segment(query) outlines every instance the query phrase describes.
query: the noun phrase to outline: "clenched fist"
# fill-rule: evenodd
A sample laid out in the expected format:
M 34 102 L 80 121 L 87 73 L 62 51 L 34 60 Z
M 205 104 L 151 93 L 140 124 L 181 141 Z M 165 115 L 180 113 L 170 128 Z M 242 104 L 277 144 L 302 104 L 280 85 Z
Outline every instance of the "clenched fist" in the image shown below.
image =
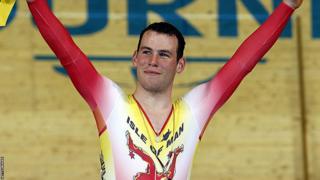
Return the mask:
M 304 0 L 284 0 L 282 1 L 291 7 L 295 9 L 299 8 L 303 1 Z

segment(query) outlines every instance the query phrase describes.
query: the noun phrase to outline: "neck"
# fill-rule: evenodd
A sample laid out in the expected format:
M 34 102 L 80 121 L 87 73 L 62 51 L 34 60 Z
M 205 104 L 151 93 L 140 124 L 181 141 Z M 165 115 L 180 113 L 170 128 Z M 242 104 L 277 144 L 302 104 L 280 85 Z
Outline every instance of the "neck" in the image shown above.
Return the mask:
M 170 89 L 167 90 L 163 92 L 151 92 L 146 90 L 140 86 L 137 86 L 137 87 L 133 95 L 143 107 L 150 109 L 148 110 L 154 109 L 158 109 L 158 110 L 162 109 L 171 108 L 172 104 L 171 98 L 172 94 L 172 90 Z
M 161 129 L 162 129 L 165 123 L 168 118 L 173 106 L 172 107 L 171 96 L 172 88 L 168 88 L 167 91 L 161 92 L 150 92 L 138 85 L 136 90 L 133 95 L 134 95 L 135 99 L 139 102 L 150 121 L 152 127 L 156 133 L 161 133 Z

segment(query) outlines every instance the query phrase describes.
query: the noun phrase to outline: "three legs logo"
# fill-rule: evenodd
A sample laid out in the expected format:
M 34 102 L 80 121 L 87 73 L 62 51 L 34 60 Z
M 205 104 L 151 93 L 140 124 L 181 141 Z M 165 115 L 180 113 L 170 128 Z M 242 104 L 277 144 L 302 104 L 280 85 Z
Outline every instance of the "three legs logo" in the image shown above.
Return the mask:
M 152 158 L 144 151 L 139 147 L 138 147 L 134 144 L 129 132 L 127 130 L 126 134 L 128 147 L 129 147 L 129 156 L 133 159 L 135 158 L 135 154 L 137 155 L 144 161 L 148 164 L 145 172 L 141 172 L 137 173 L 134 177 L 135 180 L 148 180 L 152 179 L 157 180 L 161 180 L 165 179 L 168 180 L 173 179 L 175 172 L 176 161 L 178 156 L 182 151 L 183 153 L 183 145 L 169 152 L 168 157 L 168 161 L 165 166 L 163 172 L 157 172 L 155 164 Z

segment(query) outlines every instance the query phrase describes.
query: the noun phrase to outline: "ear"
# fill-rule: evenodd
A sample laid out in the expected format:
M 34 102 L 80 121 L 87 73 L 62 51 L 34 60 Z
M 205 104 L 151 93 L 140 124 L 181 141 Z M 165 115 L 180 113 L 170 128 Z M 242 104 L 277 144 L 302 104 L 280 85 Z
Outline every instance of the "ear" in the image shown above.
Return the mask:
M 178 73 L 184 72 L 183 71 L 184 69 L 186 64 L 186 60 L 185 57 L 183 57 L 179 59 L 177 64 L 176 71 Z
M 132 63 L 134 67 L 137 67 L 137 50 L 135 50 L 132 56 Z

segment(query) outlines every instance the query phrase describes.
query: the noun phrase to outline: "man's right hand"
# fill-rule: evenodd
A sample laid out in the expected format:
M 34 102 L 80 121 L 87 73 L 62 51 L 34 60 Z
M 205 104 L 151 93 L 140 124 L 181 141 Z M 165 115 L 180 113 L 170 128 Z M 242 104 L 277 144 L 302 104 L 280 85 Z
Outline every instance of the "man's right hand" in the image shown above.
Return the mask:
M 291 7 L 295 9 L 296 9 L 300 7 L 303 1 L 304 0 L 284 0 L 282 1 Z

